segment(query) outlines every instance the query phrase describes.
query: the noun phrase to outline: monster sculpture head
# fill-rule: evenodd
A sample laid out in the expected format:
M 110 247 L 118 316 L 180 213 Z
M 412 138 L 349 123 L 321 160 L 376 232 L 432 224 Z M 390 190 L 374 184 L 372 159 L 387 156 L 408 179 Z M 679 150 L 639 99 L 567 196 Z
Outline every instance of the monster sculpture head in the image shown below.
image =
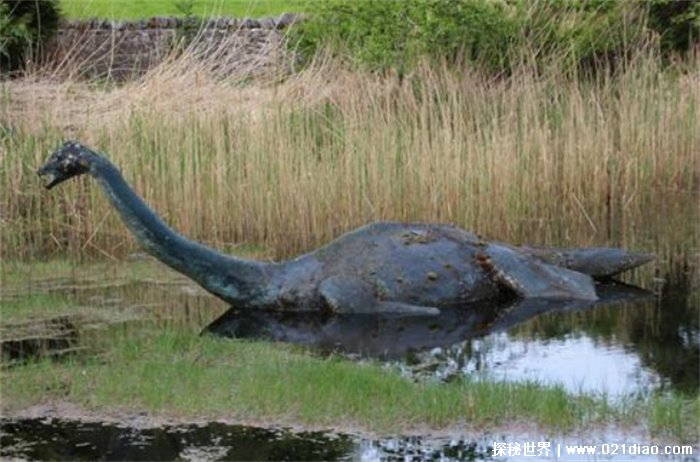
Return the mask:
M 61 147 L 51 154 L 49 160 L 36 172 L 42 177 L 46 178 L 45 187 L 49 189 L 73 177 L 81 175 L 89 172 L 93 164 L 99 157 L 92 151 L 78 142 L 72 141 L 67 141 Z

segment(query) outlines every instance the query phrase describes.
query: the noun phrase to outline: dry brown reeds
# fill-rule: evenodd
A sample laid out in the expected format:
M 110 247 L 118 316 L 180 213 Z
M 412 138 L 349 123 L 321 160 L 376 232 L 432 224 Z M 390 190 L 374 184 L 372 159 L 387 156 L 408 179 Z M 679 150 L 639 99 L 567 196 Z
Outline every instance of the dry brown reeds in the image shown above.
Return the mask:
M 56 254 L 119 256 L 134 250 L 134 241 L 87 177 L 45 193 L 34 173 L 52 147 L 65 138 L 77 138 L 107 154 L 143 198 L 175 228 L 188 236 L 219 246 L 256 245 L 269 257 L 289 256 L 314 247 L 354 227 L 376 220 L 451 222 L 498 239 L 560 245 L 612 244 L 655 249 L 662 245 L 697 249 L 696 232 L 700 142 L 700 77 L 696 59 L 690 73 L 662 67 L 650 50 L 622 70 L 601 69 L 596 80 L 565 77 L 552 70 L 545 75 L 524 67 L 506 78 L 488 78 L 472 70 L 423 65 L 404 79 L 352 71 L 328 59 L 283 80 L 245 82 L 245 78 L 223 78 L 214 61 L 204 64 L 186 53 L 161 65 L 139 80 L 106 90 L 71 81 L 58 84 L 26 79 L 3 84 L 0 112 L 1 189 L 2 255 L 16 257 Z

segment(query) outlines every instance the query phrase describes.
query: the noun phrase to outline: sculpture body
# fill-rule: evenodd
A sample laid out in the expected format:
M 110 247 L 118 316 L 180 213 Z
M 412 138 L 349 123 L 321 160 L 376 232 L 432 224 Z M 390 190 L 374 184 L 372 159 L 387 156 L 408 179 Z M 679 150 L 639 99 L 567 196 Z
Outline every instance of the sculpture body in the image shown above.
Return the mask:
M 651 255 L 609 248 L 571 249 L 538 249 L 485 241 L 475 234 L 447 225 L 386 223 L 374 223 L 342 236 L 317 250 L 287 262 L 267 263 L 236 258 L 189 240 L 174 232 L 154 214 L 126 183 L 117 169 L 104 157 L 77 142 L 66 142 L 39 171 L 40 175 L 50 177 L 49 188 L 74 176 L 89 173 L 98 180 L 108 198 L 144 249 L 170 267 L 192 278 L 209 292 L 241 309 L 359 313 L 363 312 L 438 313 L 440 308 L 460 306 L 474 301 L 525 298 L 596 300 L 594 278 L 605 278 L 650 261 Z

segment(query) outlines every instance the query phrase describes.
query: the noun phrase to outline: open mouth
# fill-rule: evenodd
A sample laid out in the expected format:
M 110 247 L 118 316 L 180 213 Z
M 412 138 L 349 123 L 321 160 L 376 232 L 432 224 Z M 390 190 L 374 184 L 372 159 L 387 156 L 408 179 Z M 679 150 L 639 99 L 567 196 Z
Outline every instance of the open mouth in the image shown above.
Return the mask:
M 62 181 L 64 179 L 59 175 L 58 175 L 53 171 L 44 167 L 38 170 L 37 173 L 40 177 L 43 182 L 43 184 L 46 189 L 50 189 Z

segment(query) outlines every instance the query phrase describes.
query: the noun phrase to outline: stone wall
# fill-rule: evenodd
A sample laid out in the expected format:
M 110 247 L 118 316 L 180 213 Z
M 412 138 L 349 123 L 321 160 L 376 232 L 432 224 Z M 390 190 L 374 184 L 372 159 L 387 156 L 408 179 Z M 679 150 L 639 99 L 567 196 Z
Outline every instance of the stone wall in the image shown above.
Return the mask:
M 146 20 L 118 22 L 99 20 L 65 22 L 46 48 L 45 59 L 60 71 L 76 73 L 81 76 L 107 78 L 122 80 L 138 77 L 159 63 L 176 49 L 189 45 L 189 49 L 204 58 L 208 57 L 225 62 L 225 70 L 258 73 L 269 72 L 289 65 L 289 58 L 282 47 L 285 29 L 299 20 L 301 16 L 294 14 L 285 14 L 278 17 L 255 19 L 247 18 L 243 19 L 227 18 L 211 19 L 200 25 L 194 25 L 181 18 L 156 17 Z

